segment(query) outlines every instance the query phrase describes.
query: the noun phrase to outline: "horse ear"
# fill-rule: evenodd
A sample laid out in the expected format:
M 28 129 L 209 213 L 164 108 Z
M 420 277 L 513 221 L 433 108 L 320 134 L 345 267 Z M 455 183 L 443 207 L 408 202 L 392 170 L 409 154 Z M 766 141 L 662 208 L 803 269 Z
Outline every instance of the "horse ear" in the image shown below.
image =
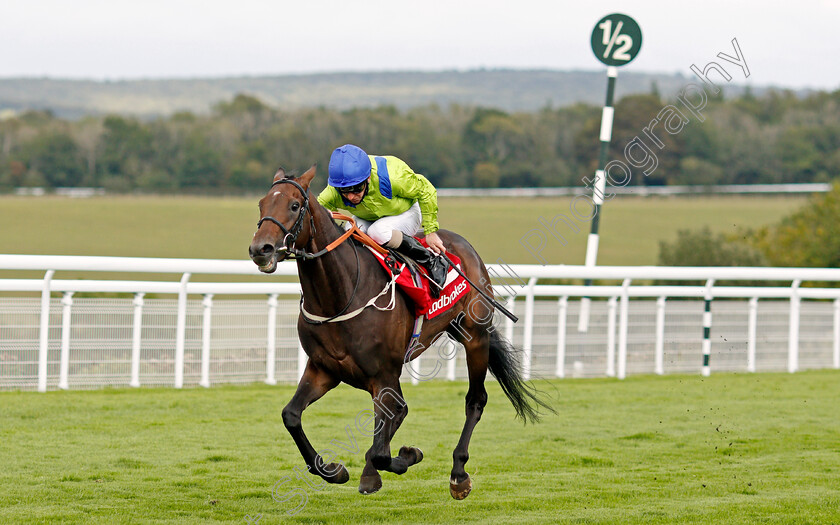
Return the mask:
M 273 182 L 286 178 L 286 174 L 284 168 L 280 167 L 275 174 L 273 180 Z
M 304 188 L 308 188 L 309 185 L 315 176 L 317 164 L 313 164 L 305 173 L 301 175 L 298 179 L 300 183 Z

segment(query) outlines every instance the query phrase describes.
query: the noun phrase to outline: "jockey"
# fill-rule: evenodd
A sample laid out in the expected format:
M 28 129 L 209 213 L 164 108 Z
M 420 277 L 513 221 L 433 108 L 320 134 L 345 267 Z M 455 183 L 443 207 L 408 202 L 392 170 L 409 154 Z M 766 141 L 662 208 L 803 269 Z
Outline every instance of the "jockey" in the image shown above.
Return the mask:
M 329 210 L 345 209 L 353 214 L 358 227 L 381 245 L 394 249 L 406 255 L 425 267 L 439 290 L 446 281 L 447 262 L 438 256 L 446 251 L 442 242 L 436 232 L 440 228 L 437 219 L 437 193 L 434 187 L 423 175 L 417 174 L 403 161 L 393 156 L 369 156 L 358 146 L 347 144 L 334 150 L 330 158 L 328 185 L 318 196 L 318 202 Z M 413 236 L 425 232 L 428 250 Z

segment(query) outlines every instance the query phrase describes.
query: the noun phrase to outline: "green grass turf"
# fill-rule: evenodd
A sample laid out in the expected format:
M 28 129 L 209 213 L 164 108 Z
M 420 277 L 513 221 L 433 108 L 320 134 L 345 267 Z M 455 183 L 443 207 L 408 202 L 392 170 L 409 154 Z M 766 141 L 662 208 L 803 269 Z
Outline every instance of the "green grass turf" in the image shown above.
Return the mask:
M 262 515 L 260 523 L 755 523 L 839 523 L 840 515 L 840 420 L 837 407 L 840 387 L 839 371 L 811 371 L 792 374 L 714 374 L 709 376 L 635 376 L 622 381 L 611 379 L 557 380 L 539 383 L 553 398 L 559 413 L 534 426 L 522 426 L 496 384 L 489 381 L 490 401 L 474 434 L 467 467 L 476 486 L 466 501 L 453 501 L 447 488 L 452 452 L 463 424 L 465 383 L 431 382 L 403 388 L 411 410 L 393 445 L 412 444 L 424 449 L 425 459 L 402 476 L 385 473 L 383 490 L 368 497 L 356 493 L 365 450 L 371 443 L 354 429 L 354 415 L 371 406 L 367 394 L 342 386 L 304 412 L 303 423 L 316 449 L 326 448 L 332 440 L 348 443 L 347 426 L 357 439 L 358 453 L 334 448 L 351 473 L 350 483 L 316 489 L 293 477 L 303 461 L 281 423 L 280 410 L 292 394 L 292 386 L 229 386 L 189 390 L 155 389 L 0 394 L 0 523 L 245 523 L 245 516 Z M 303 500 L 274 501 L 270 493 L 275 483 L 287 476 L 292 480 L 278 491 L 279 497 L 294 487 L 307 495 L 305 505 L 292 517 L 285 513 Z
M 79 199 L 56 197 L 18 197 L 0 196 L 0 253 L 236 259 L 247 259 L 247 248 L 258 220 L 257 198 L 134 197 L 114 196 Z M 660 240 L 675 240 L 678 230 L 708 225 L 713 231 L 734 232 L 740 227 L 755 227 L 773 223 L 806 202 L 804 197 L 727 197 L 649 198 L 624 197 L 608 201 L 602 209 L 598 263 L 604 265 L 656 265 Z M 441 227 L 460 233 L 475 246 L 486 262 L 492 262 L 501 257 L 507 263 L 540 263 L 520 242 L 531 230 L 541 228 L 539 217 L 549 221 L 559 214 L 569 215 L 569 198 L 530 198 L 484 199 L 442 198 L 439 202 Z M 583 264 L 590 222 L 574 221 L 580 230 L 576 234 L 560 223 L 566 247 L 546 233 L 548 240 L 541 254 L 549 264 Z

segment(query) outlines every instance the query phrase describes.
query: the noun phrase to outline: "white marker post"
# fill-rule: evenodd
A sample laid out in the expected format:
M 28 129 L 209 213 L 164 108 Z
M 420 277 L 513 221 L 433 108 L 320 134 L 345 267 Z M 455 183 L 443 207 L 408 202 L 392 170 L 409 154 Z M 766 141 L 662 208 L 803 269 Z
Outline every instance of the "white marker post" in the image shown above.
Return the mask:
M 594 182 L 584 178 L 588 188 L 591 182 L 593 193 L 594 216 L 591 223 L 591 231 L 588 238 L 585 260 L 585 267 L 595 267 L 599 242 L 599 229 L 601 210 L 605 199 L 606 177 L 605 169 L 612 130 L 614 114 L 614 97 L 618 66 L 624 65 L 633 60 L 640 50 L 642 41 L 641 31 L 637 23 L 631 18 L 622 14 L 615 13 L 606 16 L 598 22 L 592 32 L 591 43 L 594 54 L 603 63 L 607 65 L 607 91 L 605 104 L 603 108 L 600 132 L 601 143 L 598 166 Z M 588 332 L 588 327 L 591 302 L 589 297 L 582 297 L 578 327 L 578 332 Z M 593 280 L 585 279 L 584 286 L 591 286 Z
M 585 259 L 585 266 L 593 268 L 596 264 L 599 241 L 599 228 L 601 208 L 604 202 L 604 196 L 606 184 L 606 179 L 604 168 L 606 164 L 609 145 L 611 138 L 614 110 L 613 104 L 615 85 L 617 74 L 617 68 L 610 65 L 607 69 L 608 80 L 606 100 L 602 112 L 600 135 L 601 142 L 598 168 L 596 172 L 593 193 L 593 202 L 595 210 L 591 225 L 591 231 L 588 237 Z M 583 297 L 581 301 L 578 329 L 579 332 L 587 332 L 591 301 L 589 297 Z M 593 279 L 585 279 L 584 286 L 591 286 Z

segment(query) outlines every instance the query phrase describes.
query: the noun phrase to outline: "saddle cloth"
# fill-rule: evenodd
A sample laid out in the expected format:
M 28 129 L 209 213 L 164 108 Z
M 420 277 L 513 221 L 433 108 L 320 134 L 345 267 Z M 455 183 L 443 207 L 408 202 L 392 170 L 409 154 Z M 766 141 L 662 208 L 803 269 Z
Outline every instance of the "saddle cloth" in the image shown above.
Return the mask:
M 368 245 L 369 250 L 375 255 L 385 270 L 392 276 L 399 270 L 400 274 L 396 281 L 397 285 L 409 296 L 414 303 L 415 309 L 415 318 L 425 314 L 427 319 L 431 319 L 447 311 L 459 301 L 470 290 L 469 283 L 451 266 L 448 271 L 447 278 L 438 298 L 433 298 L 430 291 L 431 285 L 425 269 L 419 265 L 421 269 L 419 278 L 413 278 L 409 265 L 397 260 L 390 254 L 382 254 Z M 446 253 L 450 260 L 460 269 L 460 258 L 451 253 Z M 418 239 L 426 247 L 425 239 Z

